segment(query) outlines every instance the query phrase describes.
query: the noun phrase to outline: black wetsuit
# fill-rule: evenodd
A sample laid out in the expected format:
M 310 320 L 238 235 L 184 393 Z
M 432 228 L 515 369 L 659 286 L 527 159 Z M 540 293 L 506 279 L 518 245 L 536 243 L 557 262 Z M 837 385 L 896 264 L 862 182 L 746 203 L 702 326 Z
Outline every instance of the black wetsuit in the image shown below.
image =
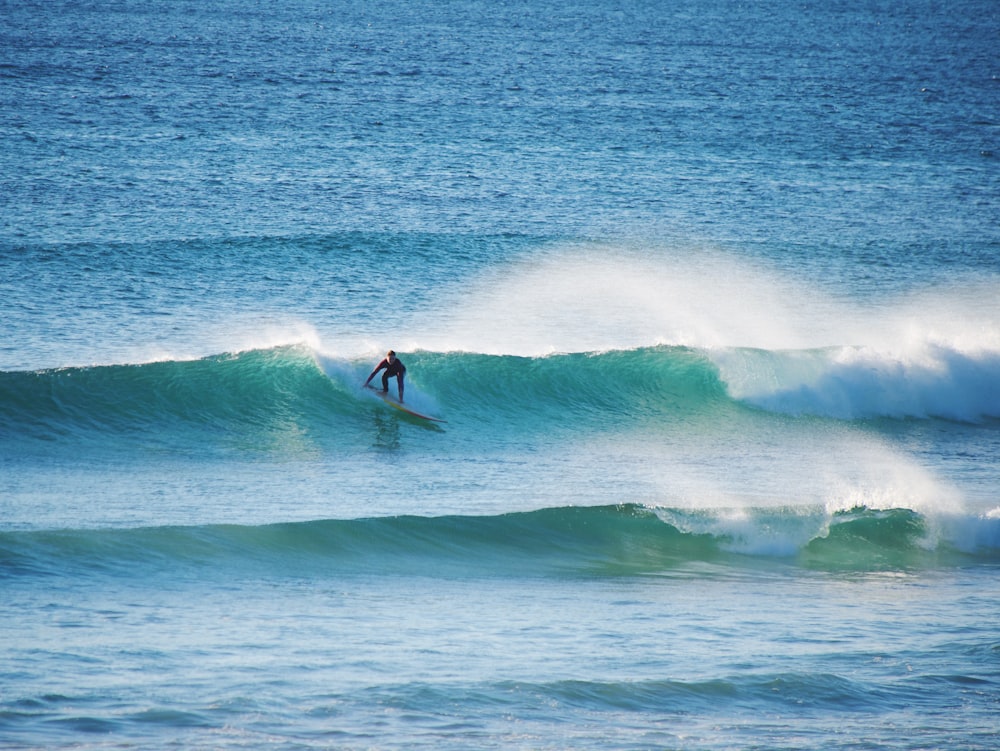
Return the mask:
M 373 372 L 373 375 L 380 370 L 385 369 L 385 371 L 382 375 L 382 380 L 383 390 L 387 392 L 389 378 L 395 376 L 401 380 L 406 372 L 406 368 L 397 356 L 391 364 L 386 357 L 378 364 Z

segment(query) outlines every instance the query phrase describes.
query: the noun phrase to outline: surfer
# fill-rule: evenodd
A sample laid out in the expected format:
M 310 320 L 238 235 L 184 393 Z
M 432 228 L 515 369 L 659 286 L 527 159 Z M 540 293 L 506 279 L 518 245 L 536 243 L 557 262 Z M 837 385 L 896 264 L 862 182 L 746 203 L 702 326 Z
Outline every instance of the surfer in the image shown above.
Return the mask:
M 388 382 L 390 377 L 395 376 L 397 380 L 399 399 L 400 403 L 403 403 L 404 387 L 404 377 L 406 369 L 402 362 L 397 358 L 394 350 L 389 350 L 384 359 L 381 360 L 368 377 L 365 383 L 366 388 L 379 371 L 384 369 L 385 371 L 382 376 L 382 389 L 383 393 L 388 393 Z

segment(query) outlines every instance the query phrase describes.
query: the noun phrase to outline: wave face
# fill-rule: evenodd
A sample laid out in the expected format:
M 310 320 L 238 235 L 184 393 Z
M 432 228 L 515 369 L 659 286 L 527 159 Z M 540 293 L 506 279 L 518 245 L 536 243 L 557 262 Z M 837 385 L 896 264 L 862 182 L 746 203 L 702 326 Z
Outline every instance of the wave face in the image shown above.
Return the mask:
M 836 419 L 931 418 L 976 422 L 1000 418 L 1000 394 L 989 385 L 1000 381 L 1000 358 L 993 354 L 937 353 L 937 360 L 918 364 L 877 361 L 858 351 L 771 352 L 756 350 L 701 351 L 689 348 L 660 346 L 634 350 L 527 357 L 465 353 L 416 352 L 406 357 L 411 372 L 407 399 L 418 408 L 467 421 L 483 421 L 526 430 L 571 419 L 579 429 L 716 415 L 750 408 L 778 414 L 808 414 Z M 0 435 L 19 445 L 27 438 L 47 441 L 129 439 L 142 434 L 163 441 L 206 441 L 209 445 L 237 432 L 252 446 L 253 436 L 264 437 L 293 423 L 313 435 L 370 415 L 371 403 L 358 388 L 367 374 L 369 361 L 331 359 L 303 346 L 287 346 L 191 360 L 0 373 Z
M 371 363 L 321 357 L 308 348 L 293 346 L 210 357 L 197 360 L 0 373 L 0 433 L 19 445 L 27 438 L 49 441 L 115 442 L 140 436 L 168 444 L 201 443 L 209 447 L 239 435 L 244 446 L 267 445 L 267 436 L 284 431 L 290 423 L 320 440 L 334 440 L 346 424 L 368 422 L 374 404 L 360 388 Z M 680 347 L 626 352 L 529 358 L 467 354 L 418 353 L 405 359 L 418 377 L 408 381 L 408 402 L 425 411 L 458 417 L 466 422 L 509 423 L 512 430 L 531 430 L 572 417 L 580 423 L 598 426 L 708 408 L 727 401 L 713 365 L 703 356 Z
M 454 408 L 459 411 L 472 410 L 485 417 L 490 414 L 555 419 L 568 414 L 579 420 L 605 421 L 630 420 L 716 408 L 728 400 L 714 364 L 703 353 L 684 347 L 653 347 L 623 351 L 563 354 L 535 357 L 457 353 L 429 356 L 429 362 L 419 361 L 429 381 L 442 384 L 442 389 L 454 395 Z
M 225 525 L 48 531 L 11 531 L 0 533 L 0 571 L 4 577 L 85 575 L 103 573 L 132 577 L 200 570 L 218 574 L 253 571 L 301 575 L 374 574 L 440 576 L 619 576 L 669 574 L 701 575 L 765 564 L 831 570 L 877 571 L 1000 562 L 1000 516 L 930 518 L 906 509 L 878 510 L 859 508 L 830 515 L 822 510 L 712 510 L 655 509 L 629 504 L 603 507 L 565 507 L 487 516 L 393 517 L 272 524 L 257 526 Z
M 47 440 L 75 440 L 130 439 L 139 434 L 168 442 L 175 439 L 205 440 L 237 430 L 242 432 L 265 431 L 288 420 L 300 422 L 319 411 L 336 410 L 336 405 L 329 397 L 329 382 L 316 367 L 309 351 L 283 347 L 187 361 L 156 362 L 138 365 L 114 365 L 0 374 L 0 401 L 3 407 L 0 430 L 9 436 Z

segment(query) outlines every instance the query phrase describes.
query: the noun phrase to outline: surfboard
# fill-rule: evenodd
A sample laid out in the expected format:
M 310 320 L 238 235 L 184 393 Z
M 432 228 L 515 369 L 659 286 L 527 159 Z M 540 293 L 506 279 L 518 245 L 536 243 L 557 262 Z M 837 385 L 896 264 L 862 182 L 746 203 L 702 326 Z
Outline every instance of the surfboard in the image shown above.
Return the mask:
M 380 389 L 368 385 L 364 387 L 371 392 L 389 406 L 411 416 L 425 420 L 444 423 L 446 420 L 428 415 L 422 413 L 412 409 L 406 405 L 401 403 L 394 397 Z

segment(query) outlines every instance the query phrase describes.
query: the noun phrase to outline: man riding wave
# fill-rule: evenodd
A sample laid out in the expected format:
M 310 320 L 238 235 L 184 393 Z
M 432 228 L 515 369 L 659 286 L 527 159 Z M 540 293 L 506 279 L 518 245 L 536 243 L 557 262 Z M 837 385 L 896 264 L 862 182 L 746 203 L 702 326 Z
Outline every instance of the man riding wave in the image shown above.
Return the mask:
M 396 357 L 396 353 L 392 350 L 389 350 L 386 355 L 376 366 L 366 380 L 365 385 L 367 388 L 370 382 L 380 370 L 384 370 L 382 377 L 382 389 L 383 393 L 388 393 L 388 382 L 390 377 L 395 376 L 397 380 L 399 402 L 403 404 L 404 388 L 404 378 L 406 369 L 401 360 Z

